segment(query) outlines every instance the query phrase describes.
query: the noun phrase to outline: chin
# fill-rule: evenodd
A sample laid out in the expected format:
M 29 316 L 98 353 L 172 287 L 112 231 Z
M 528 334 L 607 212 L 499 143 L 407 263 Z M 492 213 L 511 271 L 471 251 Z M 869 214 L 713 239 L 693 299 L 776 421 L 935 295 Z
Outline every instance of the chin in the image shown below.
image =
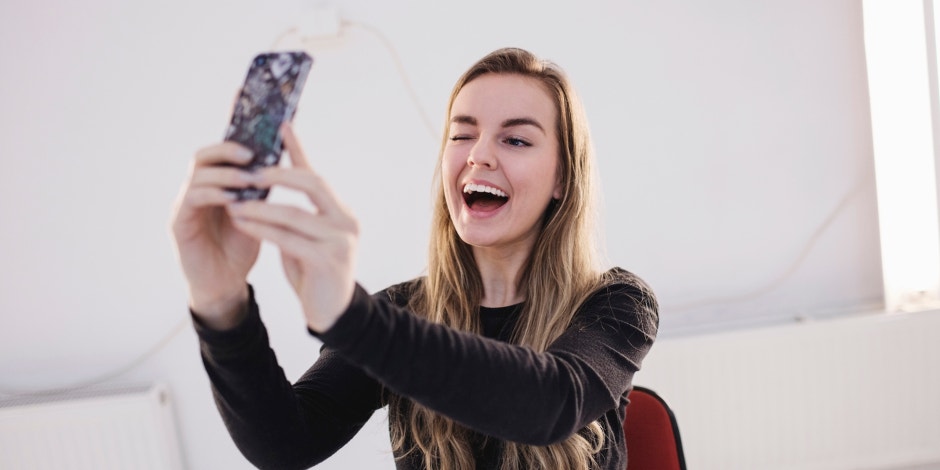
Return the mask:
M 476 231 L 472 229 L 469 230 L 465 229 L 464 230 L 458 229 L 457 232 L 459 239 L 466 244 L 475 247 L 484 247 L 491 246 L 495 241 L 492 237 L 487 234 L 475 233 Z

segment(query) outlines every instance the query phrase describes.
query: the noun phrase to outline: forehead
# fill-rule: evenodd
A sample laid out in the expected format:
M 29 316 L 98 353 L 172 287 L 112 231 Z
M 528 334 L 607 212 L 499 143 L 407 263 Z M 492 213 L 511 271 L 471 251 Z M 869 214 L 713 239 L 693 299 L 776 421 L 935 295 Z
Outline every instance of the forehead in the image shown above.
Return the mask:
M 513 74 L 499 74 L 489 73 L 481 76 L 464 85 L 455 97 L 451 110 L 451 116 L 468 115 L 480 121 L 491 119 L 499 121 L 521 117 L 535 118 L 547 128 L 552 128 L 556 112 L 554 100 L 541 82 L 534 78 Z

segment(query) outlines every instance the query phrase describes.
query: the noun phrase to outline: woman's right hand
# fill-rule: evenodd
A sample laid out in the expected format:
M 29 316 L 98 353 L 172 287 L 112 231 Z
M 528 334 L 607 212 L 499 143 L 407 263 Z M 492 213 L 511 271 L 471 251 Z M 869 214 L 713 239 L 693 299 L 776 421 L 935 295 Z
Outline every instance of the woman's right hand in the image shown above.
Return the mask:
M 251 151 L 233 142 L 224 142 L 198 150 L 194 158 L 189 175 L 175 203 L 172 220 L 172 231 L 179 259 L 190 289 L 190 308 L 209 328 L 224 329 L 234 326 L 242 319 L 248 299 L 247 280 L 248 272 L 257 260 L 260 249 L 260 242 L 236 229 L 224 206 L 235 199 L 234 194 L 224 188 L 246 187 L 252 184 L 254 175 L 234 166 L 224 166 L 219 164 L 245 164 L 251 160 Z

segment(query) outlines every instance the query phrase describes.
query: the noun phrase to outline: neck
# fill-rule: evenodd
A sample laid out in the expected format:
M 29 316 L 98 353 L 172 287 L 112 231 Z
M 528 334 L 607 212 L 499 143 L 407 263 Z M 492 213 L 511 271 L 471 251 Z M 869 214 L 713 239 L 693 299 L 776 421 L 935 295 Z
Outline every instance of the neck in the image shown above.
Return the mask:
M 525 300 L 525 295 L 519 289 L 523 268 L 531 250 L 507 250 L 479 247 L 474 247 L 473 250 L 476 263 L 480 273 L 484 291 L 480 306 L 489 307 L 501 307 L 517 304 Z

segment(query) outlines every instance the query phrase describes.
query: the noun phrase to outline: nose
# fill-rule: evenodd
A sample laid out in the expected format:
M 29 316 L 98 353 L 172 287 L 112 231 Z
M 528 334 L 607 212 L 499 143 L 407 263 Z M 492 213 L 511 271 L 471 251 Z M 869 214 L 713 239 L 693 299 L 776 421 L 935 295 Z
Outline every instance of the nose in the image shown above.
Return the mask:
M 494 150 L 489 146 L 485 140 L 481 138 L 477 142 L 471 149 L 467 161 L 468 166 L 473 167 L 483 167 L 487 169 L 495 169 L 497 166 L 497 159 Z

